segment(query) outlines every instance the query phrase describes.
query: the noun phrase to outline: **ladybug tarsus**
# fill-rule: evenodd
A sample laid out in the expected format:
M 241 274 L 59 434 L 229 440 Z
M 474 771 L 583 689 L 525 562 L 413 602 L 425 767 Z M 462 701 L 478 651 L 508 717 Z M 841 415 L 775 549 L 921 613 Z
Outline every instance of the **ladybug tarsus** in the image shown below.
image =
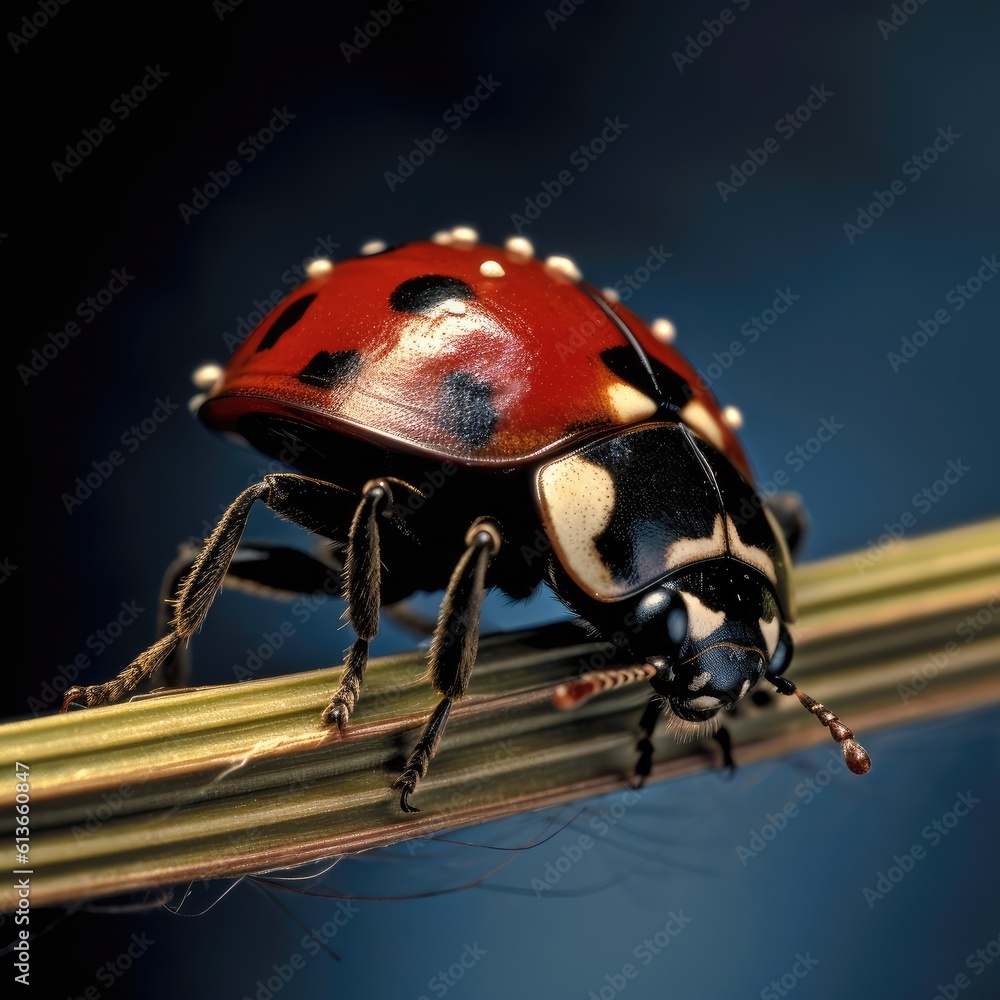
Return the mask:
M 416 812 L 421 811 L 409 803 L 409 798 L 419 781 L 426 776 L 430 762 L 436 753 L 450 714 L 453 701 L 452 696 L 446 696 L 437 705 L 407 761 L 404 771 L 393 783 L 392 787 L 400 791 L 400 808 L 406 812 Z
M 641 735 L 636 745 L 636 750 L 639 755 L 634 774 L 633 787 L 637 789 L 642 788 L 651 772 L 654 749 L 652 738 L 656 724 L 662 715 L 663 701 L 659 695 L 652 695 L 648 702 L 639 723 Z
M 72 705 L 81 700 L 86 700 L 86 689 L 80 686 L 72 686 L 67 690 L 61 705 L 60 712 L 66 712 Z
M 346 729 L 360 694 L 368 659 L 369 639 L 358 637 L 348 650 L 339 686 L 321 716 L 321 724 L 327 726 L 335 724 L 342 735 Z

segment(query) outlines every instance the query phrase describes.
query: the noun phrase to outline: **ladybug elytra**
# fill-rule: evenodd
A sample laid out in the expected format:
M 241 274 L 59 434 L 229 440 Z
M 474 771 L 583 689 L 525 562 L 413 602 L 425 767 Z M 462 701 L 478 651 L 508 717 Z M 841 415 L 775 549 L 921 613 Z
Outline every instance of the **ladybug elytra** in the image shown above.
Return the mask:
M 739 420 L 721 407 L 673 344 L 673 328 L 663 319 L 647 326 L 611 293 L 590 286 L 566 257 L 537 260 L 527 239 L 513 237 L 503 248 L 482 244 L 472 230 L 458 229 L 399 247 L 368 246 L 362 256 L 341 262 L 313 261 L 308 278 L 247 336 L 223 371 L 213 371 L 196 411 L 203 421 L 293 465 L 298 472 L 271 474 L 236 498 L 180 583 L 171 629 L 111 682 L 69 690 L 64 704 L 113 702 L 162 667 L 176 680 L 174 662 L 228 576 L 267 589 L 308 591 L 333 568 L 340 575 L 355 640 L 321 722 L 345 727 L 357 702 L 380 609 L 420 590 L 445 592 L 428 657 L 431 680 L 442 696 L 395 785 L 403 810 L 436 751 L 454 700 L 464 695 L 477 656 L 481 602 L 490 587 L 521 599 L 547 584 L 569 609 L 637 664 L 655 692 L 644 718 L 638 775 L 650 772 L 652 727 L 662 714 L 682 738 L 713 733 L 722 717 L 764 677 L 785 694 L 794 694 L 830 728 L 856 774 L 871 764 L 847 727 L 783 676 L 793 655 L 788 626 L 796 618 L 787 535 L 802 525 L 795 511 L 762 501 L 734 429 Z M 259 499 L 279 515 L 336 543 L 322 558 L 270 548 L 232 562 L 252 505 Z

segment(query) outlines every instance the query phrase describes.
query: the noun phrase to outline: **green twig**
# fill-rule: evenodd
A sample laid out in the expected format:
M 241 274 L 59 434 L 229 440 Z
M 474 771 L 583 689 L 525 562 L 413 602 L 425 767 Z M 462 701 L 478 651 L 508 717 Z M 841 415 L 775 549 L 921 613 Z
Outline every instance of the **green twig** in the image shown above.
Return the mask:
M 389 784 L 438 697 L 422 676 L 423 657 L 413 653 L 371 661 L 359 707 L 345 736 L 320 728 L 319 717 L 340 672 L 337 668 L 137 699 L 126 704 L 13 723 L 0 727 L 0 813 L 5 830 L 13 830 L 16 762 L 29 765 L 32 905 L 64 904 L 125 891 L 262 871 L 370 848 L 621 787 L 635 767 L 638 715 L 650 692 L 645 684 L 608 692 L 567 713 L 552 708 L 555 686 L 580 670 L 603 665 L 605 651 L 573 626 L 559 625 L 483 640 L 469 695 L 456 706 L 440 753 L 414 798 L 420 814 L 402 815 Z M 864 743 L 865 731 L 1000 699 L 1000 519 L 802 567 L 796 576 L 801 614 L 791 675 L 809 694 L 833 708 Z M 728 724 L 741 764 L 826 739 L 826 731 L 790 697 L 760 709 L 747 703 Z M 700 748 L 659 735 L 651 781 L 714 765 Z M 0 907 L 10 909 L 18 903 L 12 889 L 1 889 Z

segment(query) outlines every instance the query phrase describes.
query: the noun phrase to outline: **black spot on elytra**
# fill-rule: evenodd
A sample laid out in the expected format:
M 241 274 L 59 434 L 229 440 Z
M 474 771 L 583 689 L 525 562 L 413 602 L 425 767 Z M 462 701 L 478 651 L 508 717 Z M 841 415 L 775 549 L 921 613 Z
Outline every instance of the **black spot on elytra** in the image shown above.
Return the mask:
M 436 274 L 431 274 L 408 279 L 397 286 L 391 294 L 389 302 L 393 311 L 414 314 L 419 314 L 432 310 L 445 301 L 451 299 L 469 300 L 476 297 L 474 290 L 465 282 L 457 278 Z
M 332 352 L 319 351 L 296 377 L 300 382 L 324 388 L 331 388 L 342 382 L 355 378 L 361 366 L 360 353 L 354 350 Z
M 256 351 L 260 351 L 271 348 L 283 334 L 299 321 L 315 298 L 315 293 L 304 296 L 289 306 L 278 315 L 264 337 L 258 345 Z
M 468 371 L 457 371 L 446 376 L 442 383 L 439 416 L 441 425 L 448 431 L 470 446 L 480 448 L 486 445 L 492 437 L 499 415 L 492 405 L 493 387 L 489 382 L 475 379 Z
M 603 350 L 600 355 L 601 360 L 607 368 L 620 378 L 644 394 L 655 399 L 659 394 L 639 356 L 631 345 L 623 345 Z
M 662 400 L 670 407 L 679 410 L 688 403 L 693 396 L 693 389 L 682 376 L 651 356 L 646 358 L 657 382 L 654 386 L 648 372 L 633 347 L 624 345 L 607 349 L 600 354 L 602 362 L 615 374 L 643 393 Z

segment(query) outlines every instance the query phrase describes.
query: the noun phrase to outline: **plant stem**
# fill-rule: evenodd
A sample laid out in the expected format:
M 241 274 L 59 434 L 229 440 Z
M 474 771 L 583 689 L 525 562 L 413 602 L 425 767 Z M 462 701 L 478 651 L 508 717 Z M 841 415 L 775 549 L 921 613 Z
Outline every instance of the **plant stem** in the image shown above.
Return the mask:
M 67 904 L 116 893 L 267 870 L 367 849 L 622 787 L 635 769 L 638 718 L 650 690 L 642 683 L 597 695 L 573 711 L 558 711 L 551 705 L 554 688 L 581 669 L 601 666 L 605 651 L 570 624 L 557 625 L 483 639 L 469 695 L 455 706 L 441 752 L 413 797 L 421 813 L 403 815 L 389 785 L 439 696 L 422 676 L 424 660 L 417 652 L 371 661 L 357 711 L 343 736 L 320 727 L 319 719 L 340 668 L 134 699 L 125 704 L 12 723 L 0 727 L 0 817 L 13 831 L 16 762 L 29 764 L 31 905 Z M 793 630 L 797 652 L 789 674 L 804 690 L 836 711 L 862 742 L 871 730 L 1000 700 L 1000 519 L 860 553 L 809 564 L 796 571 L 801 618 Z M 793 698 L 777 698 L 764 708 L 745 703 L 727 723 L 741 764 L 782 754 L 829 737 Z M 717 765 L 698 745 L 676 744 L 660 731 L 651 781 Z M 7 886 L 0 890 L 0 908 L 15 908 L 18 896 Z

